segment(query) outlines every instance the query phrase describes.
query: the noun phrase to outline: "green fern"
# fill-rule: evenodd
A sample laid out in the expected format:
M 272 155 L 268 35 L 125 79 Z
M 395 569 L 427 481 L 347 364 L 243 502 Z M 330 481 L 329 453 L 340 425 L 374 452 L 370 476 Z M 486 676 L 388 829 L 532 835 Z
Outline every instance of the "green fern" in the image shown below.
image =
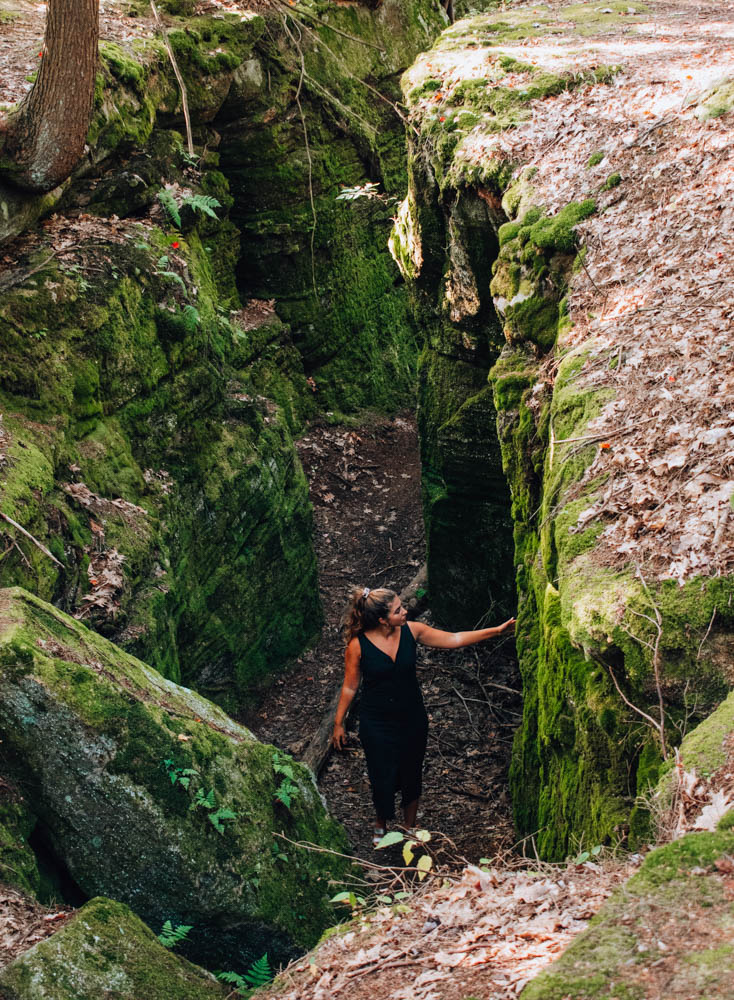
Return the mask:
M 200 315 L 197 309 L 190 304 L 185 306 L 182 312 L 184 319 L 185 330 L 189 333 L 193 333 L 197 330 L 200 320 Z
M 175 200 L 171 194 L 167 189 L 163 188 L 158 192 L 157 196 L 159 201 L 172 222 L 179 228 L 181 227 L 181 219 L 178 206 Z
M 208 793 L 204 794 L 203 789 L 199 787 L 196 791 L 195 796 L 189 808 L 190 812 L 200 808 L 207 810 L 212 810 L 216 809 L 215 792 L 214 788 L 211 788 Z
M 267 953 L 255 961 L 243 975 L 233 972 L 217 972 L 216 979 L 234 986 L 241 997 L 249 997 L 255 989 L 265 986 L 273 979 L 273 972 L 270 967 Z
M 244 977 L 249 984 L 255 988 L 258 988 L 265 985 L 273 979 L 273 973 L 269 964 L 267 952 L 262 957 L 253 963 L 244 975 Z
M 193 925 L 178 925 L 174 927 L 170 920 L 166 920 L 160 933 L 157 937 L 161 944 L 167 948 L 171 948 L 183 941 L 188 937 L 189 932 L 193 929 Z
M 164 270 L 160 270 L 156 272 L 158 276 L 165 278 L 170 281 L 172 281 L 178 285 L 184 294 L 187 294 L 187 289 L 185 283 L 179 274 L 173 271 Z
M 189 207 L 194 211 L 198 211 L 215 219 L 219 219 L 214 209 L 221 207 L 221 203 L 215 198 L 211 196 L 197 194 L 188 197 L 184 199 L 183 204 Z
M 207 813 L 207 817 L 217 831 L 223 836 L 226 831 L 225 822 L 235 820 L 239 814 L 229 809 L 221 807 L 215 811 Z

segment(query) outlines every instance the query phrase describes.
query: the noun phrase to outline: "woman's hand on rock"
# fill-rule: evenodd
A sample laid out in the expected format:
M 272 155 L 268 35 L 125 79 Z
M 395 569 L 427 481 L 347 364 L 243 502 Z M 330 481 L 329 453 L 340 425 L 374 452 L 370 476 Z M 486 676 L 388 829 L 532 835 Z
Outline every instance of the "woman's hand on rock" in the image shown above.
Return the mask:
M 497 627 L 497 634 L 501 634 L 509 630 L 513 630 L 517 620 L 513 617 Z
M 332 739 L 332 746 L 336 749 L 340 750 L 345 748 L 347 738 L 345 729 L 343 724 L 335 724 L 334 727 Z

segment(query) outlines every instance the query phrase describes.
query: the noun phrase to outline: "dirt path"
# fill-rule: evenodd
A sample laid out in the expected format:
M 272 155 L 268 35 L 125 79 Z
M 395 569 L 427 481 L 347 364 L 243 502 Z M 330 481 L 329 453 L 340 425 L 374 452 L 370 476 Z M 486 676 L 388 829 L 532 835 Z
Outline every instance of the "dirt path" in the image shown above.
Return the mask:
M 343 676 L 343 652 L 338 623 L 352 586 L 386 586 L 399 591 L 411 580 L 424 558 L 417 432 L 411 418 L 379 419 L 355 431 L 316 426 L 298 445 L 310 483 L 320 575 L 320 590 L 326 621 L 319 644 L 300 659 L 292 672 L 274 683 L 257 710 L 245 720 L 260 739 L 273 743 L 298 756 L 306 746 Z M 511 641 L 451 652 L 421 650 L 418 670 L 431 723 L 420 824 L 443 832 L 456 843 L 456 853 L 473 860 L 506 848 L 514 841 L 506 785 L 512 732 L 519 718 L 519 698 L 491 687 L 492 682 L 518 689 Z M 346 826 L 357 855 L 372 857 L 371 836 L 372 808 L 362 749 L 354 731 L 346 752 L 330 755 L 319 784 L 333 814 Z

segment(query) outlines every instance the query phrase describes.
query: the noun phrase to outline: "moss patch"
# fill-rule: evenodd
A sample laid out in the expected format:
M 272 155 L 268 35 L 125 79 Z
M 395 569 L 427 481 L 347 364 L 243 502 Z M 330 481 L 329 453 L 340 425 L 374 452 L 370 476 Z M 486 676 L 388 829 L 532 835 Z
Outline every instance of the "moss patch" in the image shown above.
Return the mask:
M 211 975 L 163 947 L 152 932 L 125 905 L 103 897 L 97 897 L 86 904 L 55 934 L 27 951 L 0 972 L 0 987 L 6 1000 L 95 1000 L 102 996 L 113 996 L 118 1000 L 137 1000 L 141 997 L 172 1000 L 222 1000 L 227 992 Z
M 585 933 L 579 936 L 553 966 L 530 983 L 522 993 L 523 1000 L 592 1000 L 615 997 L 619 1000 L 641 1000 L 662 990 L 667 997 L 731 996 L 731 984 L 734 973 L 734 950 L 729 943 L 734 927 L 734 919 L 724 877 L 715 870 L 714 863 L 734 850 L 734 836 L 730 833 L 694 834 L 650 853 L 640 871 L 610 898 Z

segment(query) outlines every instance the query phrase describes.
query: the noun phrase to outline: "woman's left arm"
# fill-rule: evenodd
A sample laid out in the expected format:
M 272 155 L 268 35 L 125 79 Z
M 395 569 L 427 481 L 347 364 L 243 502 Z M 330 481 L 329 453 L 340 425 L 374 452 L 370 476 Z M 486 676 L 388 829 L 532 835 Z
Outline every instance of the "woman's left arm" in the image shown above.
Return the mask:
M 424 645 L 435 648 L 458 648 L 474 644 L 499 635 L 512 628 L 516 622 L 515 618 L 511 618 L 500 625 L 478 630 L 451 633 L 433 628 L 421 622 L 411 621 L 408 625 L 415 640 Z

